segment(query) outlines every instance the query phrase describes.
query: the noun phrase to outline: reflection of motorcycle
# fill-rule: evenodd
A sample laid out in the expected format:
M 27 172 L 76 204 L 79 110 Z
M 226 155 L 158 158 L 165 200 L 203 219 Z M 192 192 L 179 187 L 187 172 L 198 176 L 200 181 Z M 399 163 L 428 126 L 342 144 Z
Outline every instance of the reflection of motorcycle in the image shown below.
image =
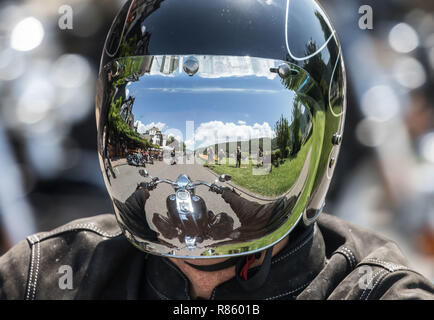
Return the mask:
M 138 159 L 140 165 L 145 167 L 146 165 L 146 158 L 142 153 L 138 153 L 137 155 L 137 159 Z
M 175 165 L 177 164 L 176 155 L 175 151 L 172 151 L 171 154 L 172 160 L 171 165 Z
M 149 190 L 154 190 L 159 184 L 164 183 L 171 185 L 176 193 L 168 196 L 166 200 L 167 213 L 167 217 L 154 213 L 152 221 L 158 230 L 165 238 L 170 239 L 178 237 L 179 241 L 186 244 L 189 249 L 192 250 L 206 239 L 220 240 L 229 236 L 233 229 L 234 220 L 227 214 L 222 212 L 216 215 L 207 209 L 204 199 L 196 195 L 196 187 L 200 186 L 204 186 L 208 187 L 210 191 L 221 195 L 226 188 L 218 186 L 214 183 L 209 183 L 202 181 L 191 181 L 187 175 L 183 174 L 178 177 L 176 182 L 169 180 L 153 178 L 151 182 L 142 184 Z M 220 183 L 230 181 L 231 177 L 228 175 L 222 175 L 219 179 Z M 149 177 L 149 174 L 144 170 L 139 170 L 142 176 Z
M 128 165 L 137 166 L 146 166 L 144 159 L 145 158 L 138 154 L 128 154 L 127 157 L 127 161 Z

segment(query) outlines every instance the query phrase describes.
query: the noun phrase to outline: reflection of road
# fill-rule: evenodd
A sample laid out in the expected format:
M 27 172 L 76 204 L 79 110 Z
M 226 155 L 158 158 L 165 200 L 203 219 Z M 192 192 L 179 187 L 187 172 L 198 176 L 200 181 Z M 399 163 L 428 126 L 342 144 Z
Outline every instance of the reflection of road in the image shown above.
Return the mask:
M 170 165 L 163 161 L 155 161 L 153 165 L 146 165 L 146 169 L 151 176 L 169 180 L 176 181 L 179 175 L 184 174 L 188 175 L 192 181 L 199 180 L 210 183 L 214 182 L 222 186 L 222 183 L 216 181 L 217 176 L 201 164 L 184 164 Z M 115 198 L 123 202 L 134 193 L 138 184 L 142 182 L 151 181 L 150 177 L 146 178 L 142 177 L 138 171 L 144 168 L 125 165 L 118 165 L 115 169 L 117 178 L 112 180 L 112 193 Z M 172 186 L 165 184 L 159 184 L 155 190 L 150 191 L 150 197 L 146 203 L 145 211 L 147 221 L 151 229 L 158 231 L 152 222 L 152 218 L 155 213 L 165 216 L 167 215 L 166 200 L 168 196 L 174 193 Z M 234 220 L 234 229 L 240 227 L 239 220 L 229 205 L 224 201 L 220 195 L 210 192 L 206 186 L 199 186 L 196 190 L 196 194 L 203 198 L 208 208 L 216 214 L 224 212 L 230 215 Z M 307 173 L 309 160 L 311 153 L 309 152 L 305 166 L 302 169 L 299 178 L 294 185 L 290 193 L 299 193 L 303 188 Z M 179 249 L 185 246 L 176 238 L 169 241 Z M 243 198 L 258 203 L 264 203 L 242 192 Z M 199 251 L 212 243 L 212 240 L 205 240 L 198 249 Z M 179 254 L 188 249 L 184 248 L 179 251 Z
M 169 165 L 163 161 L 155 161 L 153 165 L 147 164 L 146 169 L 151 176 L 175 181 L 180 174 L 187 174 L 193 181 L 200 180 L 211 183 L 216 182 L 217 174 L 200 164 L 185 164 Z M 144 178 L 139 174 L 139 170 L 144 168 L 125 165 L 119 165 L 114 169 L 117 174 L 117 178 L 113 180 L 113 191 L 116 198 L 124 202 L 134 191 L 139 182 L 150 181 L 150 178 Z M 167 196 L 174 193 L 173 188 L 167 184 L 161 184 L 152 192 L 145 209 L 148 215 L 155 213 L 166 214 L 166 200 Z M 224 202 L 220 195 L 209 192 L 206 186 L 199 186 L 196 190 L 196 194 L 202 197 L 210 210 L 216 213 L 225 212 L 232 215 L 233 212 L 228 204 Z M 287 194 L 287 198 L 294 196 L 298 196 L 305 184 L 308 172 L 312 150 L 310 149 L 299 176 L 292 187 Z M 273 199 L 261 199 L 256 195 L 230 181 L 229 185 L 241 192 L 242 196 L 248 200 L 263 204 L 268 203 Z M 222 185 L 218 181 L 217 184 Z
M 153 165 L 147 165 L 146 169 L 151 176 L 176 181 L 177 177 L 182 174 L 187 174 L 193 181 L 198 180 L 206 181 L 210 183 L 215 182 L 216 177 L 205 169 L 202 165 L 197 164 L 193 165 L 186 165 L 180 164 L 171 166 L 162 161 L 155 161 Z M 150 178 L 145 178 L 139 175 L 139 170 L 144 168 L 126 165 L 116 166 L 117 178 L 112 180 L 113 196 L 123 202 L 135 191 L 137 183 L 150 181 Z M 156 189 L 150 192 L 150 197 L 146 203 L 145 209 L 147 222 L 151 229 L 158 231 L 152 221 L 153 214 L 158 213 L 167 217 L 166 200 L 169 195 L 174 193 L 173 188 L 167 184 L 159 184 Z M 224 211 L 234 219 L 234 228 L 238 228 L 240 223 L 234 212 L 221 196 L 208 191 L 207 186 L 199 186 L 196 190 L 196 194 L 204 199 L 208 209 L 217 214 Z M 170 240 L 164 239 L 177 247 L 182 249 L 178 250 L 177 254 L 193 254 L 184 245 L 179 242 L 178 238 Z M 198 248 L 195 254 L 200 255 L 202 251 L 207 246 L 212 244 L 213 240 L 205 240 Z
M 155 161 L 153 165 L 147 165 L 146 169 L 151 176 L 169 180 L 176 181 L 177 177 L 182 174 L 187 174 L 193 181 L 200 180 L 211 183 L 216 181 L 216 177 L 201 165 L 197 164 L 192 165 L 180 164 L 171 166 L 162 161 Z M 115 171 L 119 172 L 116 179 L 112 181 L 113 192 L 116 198 L 124 202 L 135 190 L 138 183 L 146 181 L 150 181 L 150 178 L 144 178 L 138 174 L 139 170 L 144 168 L 125 165 L 116 167 Z M 158 213 L 164 215 L 167 213 L 166 204 L 166 197 L 175 192 L 169 184 L 159 184 L 157 188 L 149 193 L 152 194 L 146 204 L 147 219 L 152 228 L 153 226 L 151 221 L 153 213 Z M 207 186 L 199 186 L 196 190 L 196 194 L 204 199 L 208 209 L 216 213 L 225 212 L 234 217 L 236 228 L 239 224 L 238 221 L 229 205 L 223 200 L 221 196 L 208 191 Z

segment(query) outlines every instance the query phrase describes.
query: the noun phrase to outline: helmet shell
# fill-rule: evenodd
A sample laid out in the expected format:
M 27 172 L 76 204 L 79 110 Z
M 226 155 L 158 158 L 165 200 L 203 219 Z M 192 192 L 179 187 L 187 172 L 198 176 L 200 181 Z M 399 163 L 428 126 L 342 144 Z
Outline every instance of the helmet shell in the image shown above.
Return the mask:
M 123 219 L 117 219 L 129 239 L 139 248 L 152 253 L 171 256 L 195 258 L 246 254 L 262 250 L 281 240 L 302 220 L 305 225 L 313 223 L 321 212 L 337 160 L 342 139 L 346 107 L 346 82 L 345 69 L 340 45 L 335 31 L 322 7 L 315 0 L 244 0 L 240 1 L 220 0 L 209 1 L 195 0 L 130 0 L 123 7 L 114 21 L 108 35 L 102 55 L 96 102 L 99 153 L 102 170 L 111 198 L 115 200 L 113 184 L 107 178 L 107 145 L 109 140 L 115 141 L 117 136 L 110 136 L 107 129 L 114 90 L 125 92 L 128 83 L 140 83 L 140 72 L 126 74 L 124 68 L 133 59 L 144 59 L 144 64 L 171 56 L 174 69 L 182 73 L 182 68 L 192 58 L 197 59 L 199 66 L 199 76 L 205 63 L 224 63 L 248 57 L 260 64 L 270 64 L 272 70 L 282 78 L 289 69 L 294 71 L 310 85 L 309 96 L 317 102 L 322 117 L 313 128 L 319 137 L 312 154 L 315 154 L 315 164 L 309 167 L 309 183 L 304 181 L 303 191 L 295 199 L 287 200 L 283 208 L 286 214 L 267 222 L 267 231 L 262 234 L 243 238 L 230 246 L 214 242 L 195 250 L 182 250 L 176 245 L 158 245 L 167 241 L 153 233 L 151 238 L 139 241 Z M 113 89 L 113 79 L 120 75 L 128 80 Z M 130 107 L 134 105 L 134 97 L 129 97 L 124 93 L 121 98 L 125 101 L 129 98 Z M 273 207 L 279 207 L 280 203 L 274 198 Z M 115 204 L 115 211 L 120 210 Z M 289 203 L 294 202 L 291 209 Z M 288 70 L 282 69 L 283 64 Z M 197 75 L 191 75 L 192 80 Z M 146 221 L 150 223 L 149 216 Z

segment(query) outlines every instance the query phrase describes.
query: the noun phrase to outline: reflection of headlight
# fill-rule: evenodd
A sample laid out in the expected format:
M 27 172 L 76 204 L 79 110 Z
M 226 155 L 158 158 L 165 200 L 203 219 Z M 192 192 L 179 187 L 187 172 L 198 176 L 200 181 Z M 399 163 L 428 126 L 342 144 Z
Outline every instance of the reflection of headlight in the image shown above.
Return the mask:
M 185 191 L 178 191 L 177 193 L 177 197 L 181 200 L 187 200 L 189 197 L 189 193 Z

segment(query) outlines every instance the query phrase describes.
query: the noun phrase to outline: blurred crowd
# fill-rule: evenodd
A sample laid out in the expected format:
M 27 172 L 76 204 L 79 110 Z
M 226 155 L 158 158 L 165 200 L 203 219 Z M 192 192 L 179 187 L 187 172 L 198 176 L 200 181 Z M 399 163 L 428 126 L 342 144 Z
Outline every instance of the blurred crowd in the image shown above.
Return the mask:
M 100 55 L 111 22 L 124 2 L 123 0 L 13 0 L 0 2 L 0 254 L 31 233 L 51 229 L 74 219 L 113 211 L 100 172 L 96 150 L 96 132 L 94 114 L 94 95 Z M 434 1 L 413 0 L 320 0 L 334 23 L 342 44 L 348 79 L 348 108 L 343 147 L 327 201 L 326 211 L 383 234 L 399 244 L 415 269 L 434 281 Z M 363 14 L 358 11 L 363 4 L 372 7 L 373 21 L 372 29 L 360 29 L 359 20 Z M 59 28 L 59 21 L 65 13 L 65 3 L 74 10 L 72 30 Z
M 334 22 L 342 43 L 348 78 L 348 113 L 342 154 L 338 163 L 337 175 L 328 198 L 327 211 L 381 233 L 397 242 L 403 250 L 413 267 L 434 281 L 434 93 L 433 89 L 434 71 L 434 3 L 429 1 L 389 0 L 385 1 L 355 0 L 348 1 L 336 0 L 321 0 Z M 366 5 L 372 7 L 373 19 L 372 29 L 361 29 L 358 22 L 367 12 L 358 8 Z

